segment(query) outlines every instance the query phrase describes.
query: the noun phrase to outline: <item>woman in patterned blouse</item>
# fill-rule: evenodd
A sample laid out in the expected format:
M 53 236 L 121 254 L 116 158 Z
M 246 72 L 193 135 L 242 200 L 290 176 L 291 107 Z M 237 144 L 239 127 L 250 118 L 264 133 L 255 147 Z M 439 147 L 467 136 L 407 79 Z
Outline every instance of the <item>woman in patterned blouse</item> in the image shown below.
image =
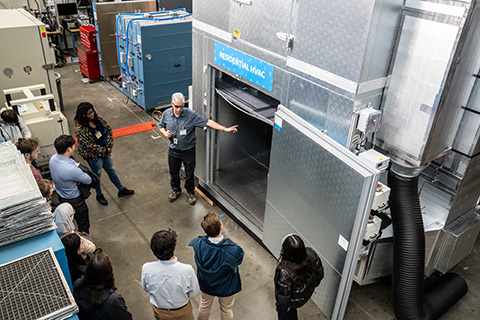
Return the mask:
M 134 194 L 134 191 L 126 188 L 122 185 L 115 171 L 112 156 L 113 140 L 111 128 L 106 121 L 97 115 L 92 104 L 88 102 L 83 102 L 78 105 L 74 120 L 76 125 L 76 135 L 78 142 L 78 152 L 88 163 L 93 172 L 100 178 L 102 167 L 106 171 L 111 181 L 118 188 L 118 197 Z M 109 205 L 102 192 L 100 182 L 95 190 L 97 194 L 96 198 L 99 203 L 103 205 Z

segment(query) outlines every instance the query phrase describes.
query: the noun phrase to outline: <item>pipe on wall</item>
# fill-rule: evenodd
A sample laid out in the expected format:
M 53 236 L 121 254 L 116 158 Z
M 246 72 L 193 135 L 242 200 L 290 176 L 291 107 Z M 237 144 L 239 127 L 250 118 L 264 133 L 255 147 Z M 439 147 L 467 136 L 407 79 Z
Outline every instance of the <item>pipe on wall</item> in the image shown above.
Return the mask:
M 463 278 L 453 273 L 447 273 L 424 291 L 425 238 L 423 222 L 418 192 L 418 175 L 414 176 L 400 175 L 391 169 L 388 178 L 388 183 L 391 190 L 390 196 L 391 212 L 394 235 L 393 239 L 394 251 L 394 264 L 392 288 L 394 310 L 396 317 L 400 320 L 426 320 L 437 319 L 464 296 L 468 291 L 468 287 Z

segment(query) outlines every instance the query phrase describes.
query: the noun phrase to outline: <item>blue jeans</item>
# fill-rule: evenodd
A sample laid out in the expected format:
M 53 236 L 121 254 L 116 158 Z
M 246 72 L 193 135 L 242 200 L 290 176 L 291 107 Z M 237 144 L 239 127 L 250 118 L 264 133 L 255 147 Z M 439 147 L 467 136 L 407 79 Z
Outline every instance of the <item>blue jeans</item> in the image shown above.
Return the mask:
M 106 171 L 112 183 L 116 186 L 119 191 L 123 190 L 124 188 L 115 172 L 113 160 L 110 156 L 105 158 L 100 158 L 96 161 L 90 160 L 87 161 L 93 173 L 95 173 L 100 179 L 102 168 Z M 102 194 L 101 187 L 100 182 L 96 188 L 97 195 Z

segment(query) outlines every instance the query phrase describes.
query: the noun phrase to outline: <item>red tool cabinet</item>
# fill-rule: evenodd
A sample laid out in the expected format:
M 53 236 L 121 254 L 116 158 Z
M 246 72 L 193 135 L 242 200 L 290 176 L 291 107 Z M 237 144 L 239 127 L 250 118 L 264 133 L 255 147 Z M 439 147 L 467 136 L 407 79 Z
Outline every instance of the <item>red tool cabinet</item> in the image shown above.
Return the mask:
M 91 26 L 81 26 L 80 29 L 81 46 L 78 49 L 78 56 L 79 60 L 80 70 L 82 74 L 90 79 L 95 79 L 101 77 L 97 48 L 95 32 L 95 28 Z

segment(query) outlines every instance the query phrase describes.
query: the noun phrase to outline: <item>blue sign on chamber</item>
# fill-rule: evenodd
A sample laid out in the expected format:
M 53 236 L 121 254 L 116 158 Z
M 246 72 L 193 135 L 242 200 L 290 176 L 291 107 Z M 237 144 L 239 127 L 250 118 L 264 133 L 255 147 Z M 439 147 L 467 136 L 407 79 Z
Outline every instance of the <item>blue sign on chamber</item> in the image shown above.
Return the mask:
M 219 42 L 215 41 L 214 46 L 214 63 L 260 86 L 270 91 L 272 90 L 273 76 L 274 66 L 256 58 L 230 47 Z

